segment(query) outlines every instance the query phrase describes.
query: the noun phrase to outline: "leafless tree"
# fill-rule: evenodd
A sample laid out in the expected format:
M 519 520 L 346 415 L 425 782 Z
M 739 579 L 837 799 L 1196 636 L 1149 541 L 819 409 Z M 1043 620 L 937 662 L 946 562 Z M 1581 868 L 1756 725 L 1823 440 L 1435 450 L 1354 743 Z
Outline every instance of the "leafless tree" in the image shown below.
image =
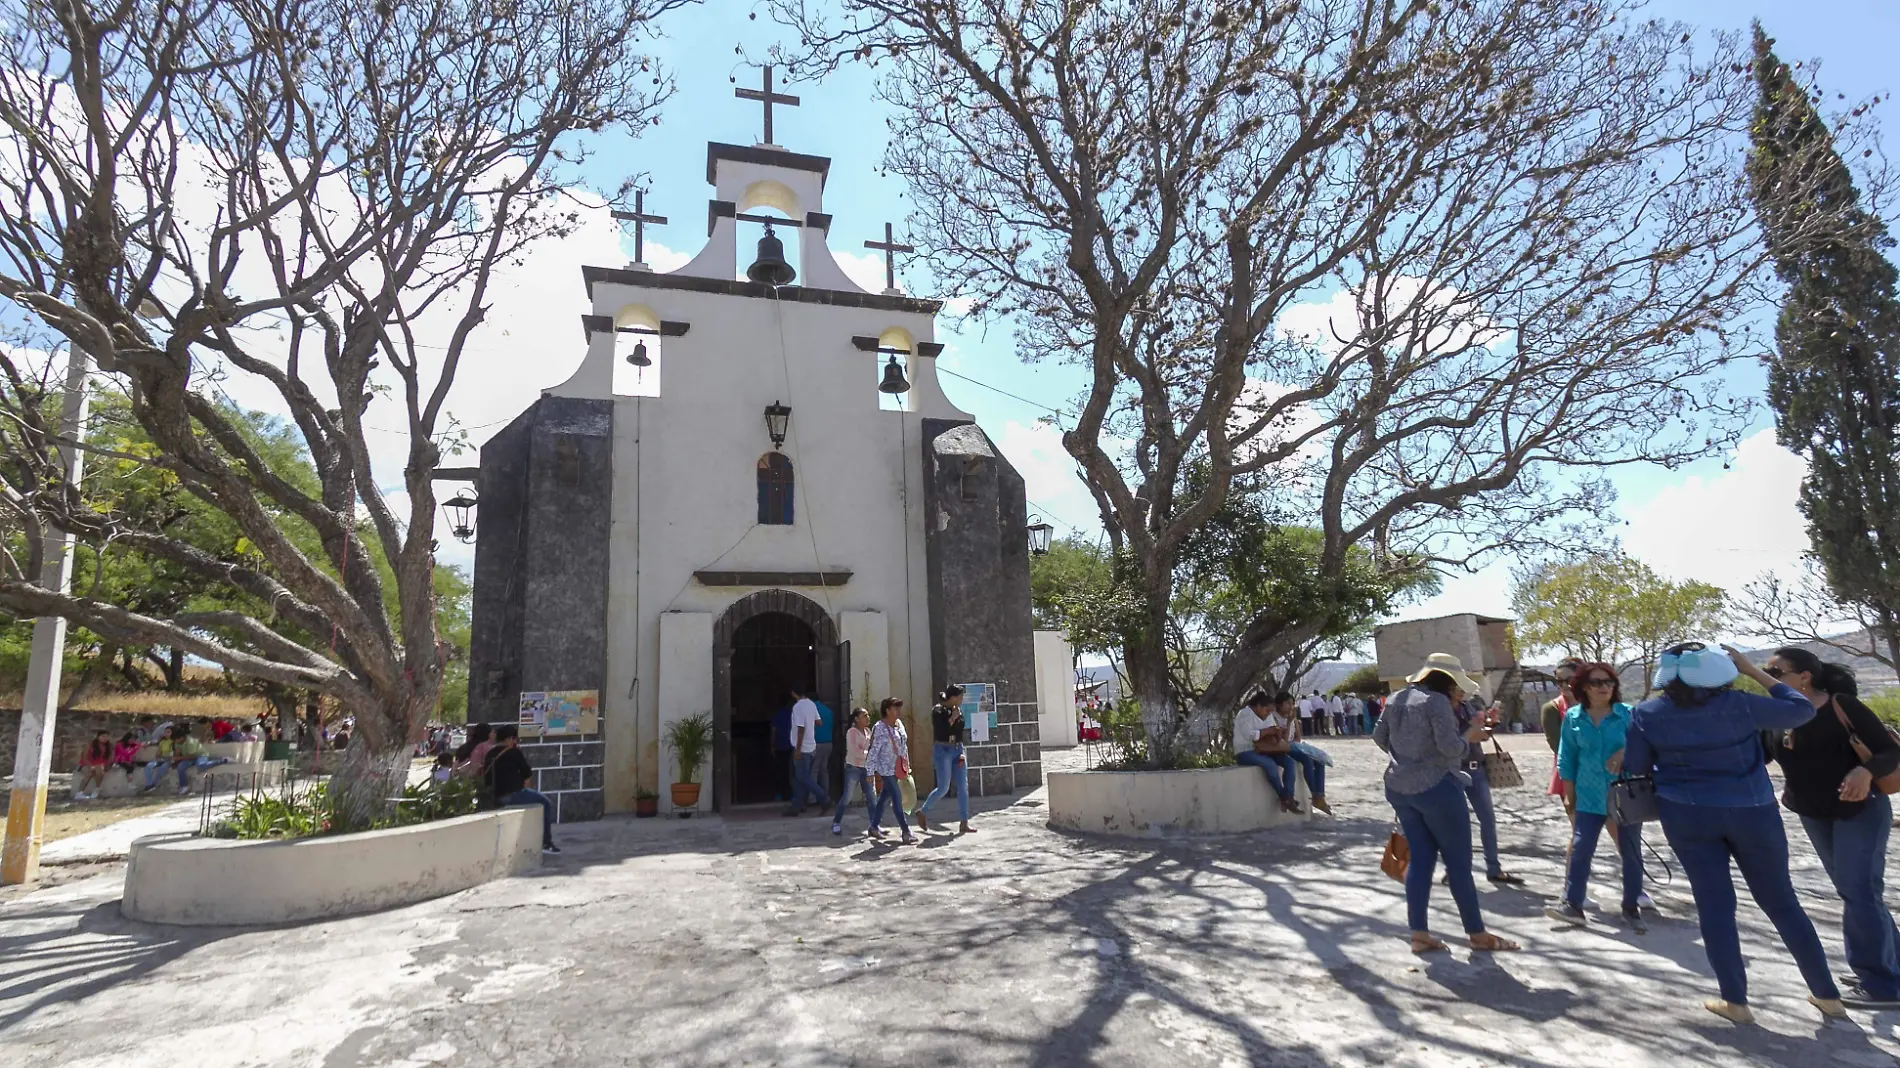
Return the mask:
M 1884 643 L 1878 636 L 1895 632 L 1900 626 L 1894 619 L 1881 617 L 1867 605 L 1839 601 L 1833 594 L 1818 563 L 1805 557 L 1799 571 L 1785 575 L 1769 571 L 1745 586 L 1733 608 L 1736 624 L 1743 630 L 1781 644 L 1820 645 L 1848 657 L 1873 660 L 1892 670 L 1900 670 L 1900 650 Z
M 772 0 L 776 15 L 798 34 L 802 75 L 856 60 L 885 69 L 880 92 L 897 108 L 886 165 L 910 184 L 913 229 L 941 283 L 980 314 L 1008 320 L 1024 358 L 1071 360 L 1087 370 L 1090 384 L 1064 440 L 1096 498 L 1112 544 L 1134 562 L 1149 621 L 1125 655 L 1150 733 L 1164 742 L 1184 709 L 1168 684 L 1166 617 L 1179 549 L 1240 480 L 1263 485 L 1286 520 L 1321 528 L 1329 575 L 1361 544 L 1398 566 L 1466 566 L 1491 553 L 1564 541 L 1564 521 L 1602 505 L 1601 471 L 1616 464 L 1688 462 L 1727 445 L 1743 405 L 1723 395 L 1711 374 L 1738 350 L 1731 319 L 1752 300 L 1763 258 L 1737 165 L 1752 98 L 1736 41 L 1701 42 L 1680 29 L 1642 21 L 1634 0 L 1307 0 L 1245 4 L 1175 0 L 841 0 Z M 1249 630 L 1190 710 L 1209 717 L 1319 624 L 1288 628 L 1265 619 Z M 1190 489 L 1182 474 L 1204 460 L 1212 476 Z
M 165 645 L 265 681 L 330 696 L 358 722 L 347 781 L 373 803 L 437 703 L 443 667 L 432 594 L 436 500 L 430 482 L 453 424 L 444 407 L 470 337 L 483 322 L 497 271 L 535 241 L 566 234 L 577 221 L 575 168 L 585 134 L 649 126 L 672 86 L 641 51 L 654 19 L 687 0 L 6 0 L 0 83 L 0 292 L 23 312 L 0 320 L 13 343 L 0 352 L 0 524 L 24 535 L 0 547 L 0 606 L 19 615 L 62 615 L 116 642 Z M 158 467 L 233 521 L 242 543 L 216 553 L 89 502 L 59 475 L 60 436 L 48 412 L 48 368 L 68 346 L 84 351 L 126 396 L 151 454 L 119 457 Z M 266 607 L 262 619 L 234 611 L 153 616 L 38 585 L 41 536 L 51 529 L 130 548 L 197 571 Z M 258 448 L 224 398 L 237 391 L 275 407 L 296 430 L 318 477 L 312 485 Z M 364 421 L 373 401 L 384 429 L 399 420 L 406 437 L 401 498 L 386 497 L 373 474 Z

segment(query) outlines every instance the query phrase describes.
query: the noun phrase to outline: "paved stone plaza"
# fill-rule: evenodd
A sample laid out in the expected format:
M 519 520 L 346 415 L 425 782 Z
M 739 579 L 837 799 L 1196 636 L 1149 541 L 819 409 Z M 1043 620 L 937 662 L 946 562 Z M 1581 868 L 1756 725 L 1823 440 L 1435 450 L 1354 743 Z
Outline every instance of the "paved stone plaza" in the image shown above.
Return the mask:
M 1532 880 L 1528 892 L 1485 889 L 1493 927 L 1528 944 L 1524 953 L 1477 959 L 1463 948 L 1422 961 L 1406 951 L 1403 894 L 1376 870 L 1390 815 L 1378 790 L 1379 755 L 1365 740 L 1333 741 L 1337 819 L 1214 841 L 1133 842 L 1063 836 L 1045 828 L 1042 791 L 984 806 L 976 835 L 905 849 L 831 838 L 821 819 L 683 823 L 619 820 L 563 828 L 566 850 L 540 873 L 378 915 L 278 929 L 179 930 L 128 923 L 117 912 L 122 866 L 68 871 L 66 881 L 0 902 L 0 1064 L 13 1068 L 161 1065 L 223 1066 L 964 1065 L 1890 1065 L 1900 1014 L 1855 1013 L 1851 1022 L 1822 1025 L 1758 911 L 1742 913 L 1759 1027 L 1733 1028 L 1698 1007 L 1712 991 L 1682 876 L 1654 891 L 1663 913 L 1641 939 L 1613 926 L 1558 930 L 1540 911 L 1557 884 L 1562 851 L 1559 810 L 1535 786 L 1499 793 L 1507 865 Z M 1816 861 L 1796 830 L 1796 878 L 1839 967 L 1838 912 Z M 1542 738 L 1511 739 L 1531 781 L 1549 774 Z M 1614 901 L 1612 862 L 1599 856 L 1597 896 Z M 1458 928 L 1442 889 L 1434 922 L 1442 933 Z M 1051 769 L 1080 764 L 1080 751 L 1048 754 Z

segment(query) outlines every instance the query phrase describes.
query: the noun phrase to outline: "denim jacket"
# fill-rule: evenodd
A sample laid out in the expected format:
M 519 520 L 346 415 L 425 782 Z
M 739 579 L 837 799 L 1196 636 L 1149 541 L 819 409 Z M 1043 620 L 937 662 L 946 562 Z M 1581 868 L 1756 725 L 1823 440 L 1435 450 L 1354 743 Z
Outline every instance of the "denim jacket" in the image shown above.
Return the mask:
M 1809 700 L 1786 684 L 1776 683 L 1765 698 L 1731 689 L 1715 690 L 1702 705 L 1680 706 L 1665 695 L 1646 700 L 1633 710 L 1628 731 L 1624 767 L 1626 774 L 1653 774 L 1659 798 L 1673 803 L 1722 807 L 1751 807 L 1777 803 L 1764 761 L 1766 756 L 1759 731 L 1793 729 L 1813 719 L 1816 712 Z
M 1600 724 L 1594 723 L 1582 706 L 1573 706 L 1565 712 L 1562 722 L 1558 755 L 1558 775 L 1562 779 L 1575 785 L 1576 811 L 1601 815 L 1607 815 L 1607 791 L 1612 778 L 1605 765 L 1609 758 L 1625 748 L 1631 710 L 1627 704 L 1615 703 Z

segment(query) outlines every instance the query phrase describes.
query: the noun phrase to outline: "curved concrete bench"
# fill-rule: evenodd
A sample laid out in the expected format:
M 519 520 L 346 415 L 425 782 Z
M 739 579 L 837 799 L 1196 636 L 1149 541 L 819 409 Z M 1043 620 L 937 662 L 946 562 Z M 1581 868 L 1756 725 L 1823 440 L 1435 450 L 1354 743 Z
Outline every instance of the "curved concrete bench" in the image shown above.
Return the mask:
M 541 813 L 535 808 L 509 808 L 389 830 L 278 841 L 239 841 L 181 836 L 153 836 L 132 843 L 122 903 L 125 917 L 146 922 L 199 926 L 269 924 L 354 915 L 422 901 L 537 868 L 541 859 Z
M 1184 834 L 1238 833 L 1305 821 L 1310 815 L 1284 813 L 1260 769 L 1248 765 L 1204 770 L 1119 772 L 1115 771 L 1057 772 L 1047 774 L 1049 825 L 1056 829 L 1126 836 L 1161 837 Z M 1296 793 L 1304 806 L 1310 798 L 1302 776 Z
M 287 772 L 288 762 L 279 760 L 224 764 L 192 769 L 187 775 L 188 793 L 197 793 L 208 776 L 218 790 L 229 790 L 276 787 L 283 782 Z M 143 766 L 129 774 L 114 764 L 107 772 L 100 790 L 100 796 L 110 798 L 134 796 L 141 792 L 145 773 Z M 155 794 L 176 792 L 176 771 L 169 768 L 158 782 Z

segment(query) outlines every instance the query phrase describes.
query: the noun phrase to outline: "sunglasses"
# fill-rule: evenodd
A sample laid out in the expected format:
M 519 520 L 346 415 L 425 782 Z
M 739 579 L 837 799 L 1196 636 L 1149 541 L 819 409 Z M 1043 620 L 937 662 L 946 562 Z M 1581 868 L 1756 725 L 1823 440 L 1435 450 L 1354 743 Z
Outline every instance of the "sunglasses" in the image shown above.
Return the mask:
M 1763 669 L 1766 674 L 1773 678 L 1779 679 L 1783 677 L 1784 673 L 1784 669 L 1774 666 L 1770 666 Z
M 1582 685 L 1592 688 L 1614 688 L 1616 685 L 1616 681 L 1612 679 L 1600 677 L 1596 677 L 1585 681 Z

